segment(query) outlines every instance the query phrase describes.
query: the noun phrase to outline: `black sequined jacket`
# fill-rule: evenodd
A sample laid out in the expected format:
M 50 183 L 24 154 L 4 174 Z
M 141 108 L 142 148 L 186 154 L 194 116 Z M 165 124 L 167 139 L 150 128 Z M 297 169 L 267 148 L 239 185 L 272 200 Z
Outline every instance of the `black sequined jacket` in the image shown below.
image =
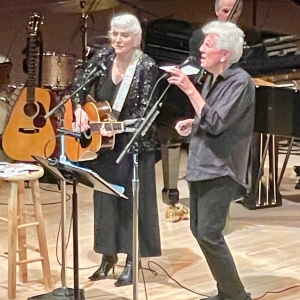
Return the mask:
M 133 79 L 126 98 L 126 102 L 129 106 L 129 115 L 120 114 L 119 121 L 122 121 L 126 119 L 139 118 L 144 117 L 153 105 L 157 99 L 155 90 L 149 102 L 149 99 L 153 88 L 158 78 L 159 72 L 158 68 L 153 59 L 146 54 L 142 54 L 137 63 Z M 94 73 L 100 74 L 96 78 L 86 85 L 84 89 L 81 90 L 73 100 L 76 103 L 83 105 L 88 94 L 92 94 L 92 89 L 94 90 L 93 95 L 96 101 L 104 100 L 97 98 L 97 92 L 100 88 L 109 72 L 115 56 L 114 50 L 111 48 L 104 48 L 99 50 L 98 50 L 88 62 L 84 71 L 79 74 L 75 80 L 74 90 L 81 86 L 90 78 L 92 78 Z M 135 144 L 139 152 L 151 151 L 155 149 L 155 124 L 152 124 L 145 135 L 139 139 Z M 132 138 L 132 134 L 126 133 L 128 141 Z M 139 126 L 138 122 L 135 127 Z

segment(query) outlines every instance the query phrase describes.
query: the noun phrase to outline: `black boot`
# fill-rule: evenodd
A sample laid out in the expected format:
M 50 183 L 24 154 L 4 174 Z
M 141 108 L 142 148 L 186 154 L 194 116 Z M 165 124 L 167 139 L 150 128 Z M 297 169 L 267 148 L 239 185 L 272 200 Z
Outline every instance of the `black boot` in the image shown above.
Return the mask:
M 114 268 L 118 260 L 117 254 L 113 255 L 103 255 L 101 264 L 98 270 L 95 271 L 92 276 L 89 277 L 90 280 L 93 281 L 101 280 L 107 278 L 107 275 L 110 270 L 113 269 L 113 274 L 114 272 Z
M 132 258 L 127 256 L 126 263 L 126 264 L 121 275 L 120 275 L 118 279 L 115 283 L 115 286 L 118 287 L 129 285 L 131 285 L 133 280 L 133 269 Z

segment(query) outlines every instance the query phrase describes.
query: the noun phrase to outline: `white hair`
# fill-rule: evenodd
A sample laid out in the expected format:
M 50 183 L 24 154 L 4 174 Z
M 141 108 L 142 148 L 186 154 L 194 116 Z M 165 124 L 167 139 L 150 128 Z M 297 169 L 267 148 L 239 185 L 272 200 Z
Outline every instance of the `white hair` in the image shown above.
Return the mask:
M 215 0 L 215 11 L 218 11 L 220 8 L 220 2 L 223 0 Z M 238 11 L 242 11 L 243 7 L 243 1 L 240 1 L 240 2 L 237 8 Z
M 110 32 L 116 29 L 121 29 L 125 30 L 134 34 L 136 43 L 136 46 L 139 46 L 141 42 L 142 33 L 142 29 L 139 21 L 137 17 L 132 14 L 128 13 L 121 13 L 116 15 L 111 19 L 110 26 Z
M 231 53 L 228 62 L 230 65 L 237 62 L 241 57 L 243 53 L 244 36 L 244 32 L 235 24 L 231 22 L 212 21 L 204 26 L 202 30 L 205 35 L 214 34 L 218 36 L 217 47 L 220 49 L 228 49 Z

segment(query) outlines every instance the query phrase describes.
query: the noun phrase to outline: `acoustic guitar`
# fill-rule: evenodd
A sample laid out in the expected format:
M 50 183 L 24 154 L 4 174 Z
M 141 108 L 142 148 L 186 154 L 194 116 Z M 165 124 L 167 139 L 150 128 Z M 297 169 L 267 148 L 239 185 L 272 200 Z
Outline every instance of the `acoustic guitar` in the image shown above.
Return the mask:
M 91 160 L 96 158 L 98 153 L 101 148 L 113 149 L 115 141 L 115 134 L 111 137 L 103 137 L 100 133 L 101 126 L 104 126 L 107 131 L 112 131 L 116 134 L 124 132 L 134 132 L 135 129 L 127 126 L 134 124 L 138 119 L 132 119 L 121 121 L 109 120 L 109 113 L 112 111 L 108 101 L 100 102 L 96 102 L 89 94 L 87 97 L 87 101 L 83 106 L 83 110 L 88 114 L 90 129 L 86 132 L 82 132 L 80 140 L 70 136 L 65 136 L 65 150 L 67 158 L 73 162 Z M 65 111 L 64 126 L 67 130 L 76 131 L 74 126 L 71 101 L 68 101 L 65 105 Z
M 34 161 L 31 155 L 46 157 L 50 157 L 55 150 L 56 146 L 56 121 L 54 117 L 50 119 L 43 118 L 55 104 L 55 98 L 53 93 L 46 89 L 36 88 L 36 72 L 37 44 L 39 31 L 39 27 L 41 18 L 39 14 L 35 13 L 30 16 L 29 28 L 28 79 L 27 86 L 22 89 L 12 109 L 10 117 L 2 137 L 2 145 L 5 152 L 8 156 L 15 160 L 22 161 Z

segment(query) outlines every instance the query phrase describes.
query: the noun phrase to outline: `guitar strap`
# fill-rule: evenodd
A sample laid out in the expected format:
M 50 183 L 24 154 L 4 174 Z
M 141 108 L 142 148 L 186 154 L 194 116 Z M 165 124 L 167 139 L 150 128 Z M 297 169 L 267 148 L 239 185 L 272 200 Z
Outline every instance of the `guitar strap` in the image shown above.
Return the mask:
M 112 111 L 109 115 L 110 118 L 117 120 L 120 114 L 126 99 L 130 86 L 132 82 L 133 78 L 136 68 L 138 60 L 141 56 L 143 53 L 140 49 L 136 49 L 131 58 L 129 65 L 126 70 L 124 77 L 122 81 L 119 89 L 112 107 Z

